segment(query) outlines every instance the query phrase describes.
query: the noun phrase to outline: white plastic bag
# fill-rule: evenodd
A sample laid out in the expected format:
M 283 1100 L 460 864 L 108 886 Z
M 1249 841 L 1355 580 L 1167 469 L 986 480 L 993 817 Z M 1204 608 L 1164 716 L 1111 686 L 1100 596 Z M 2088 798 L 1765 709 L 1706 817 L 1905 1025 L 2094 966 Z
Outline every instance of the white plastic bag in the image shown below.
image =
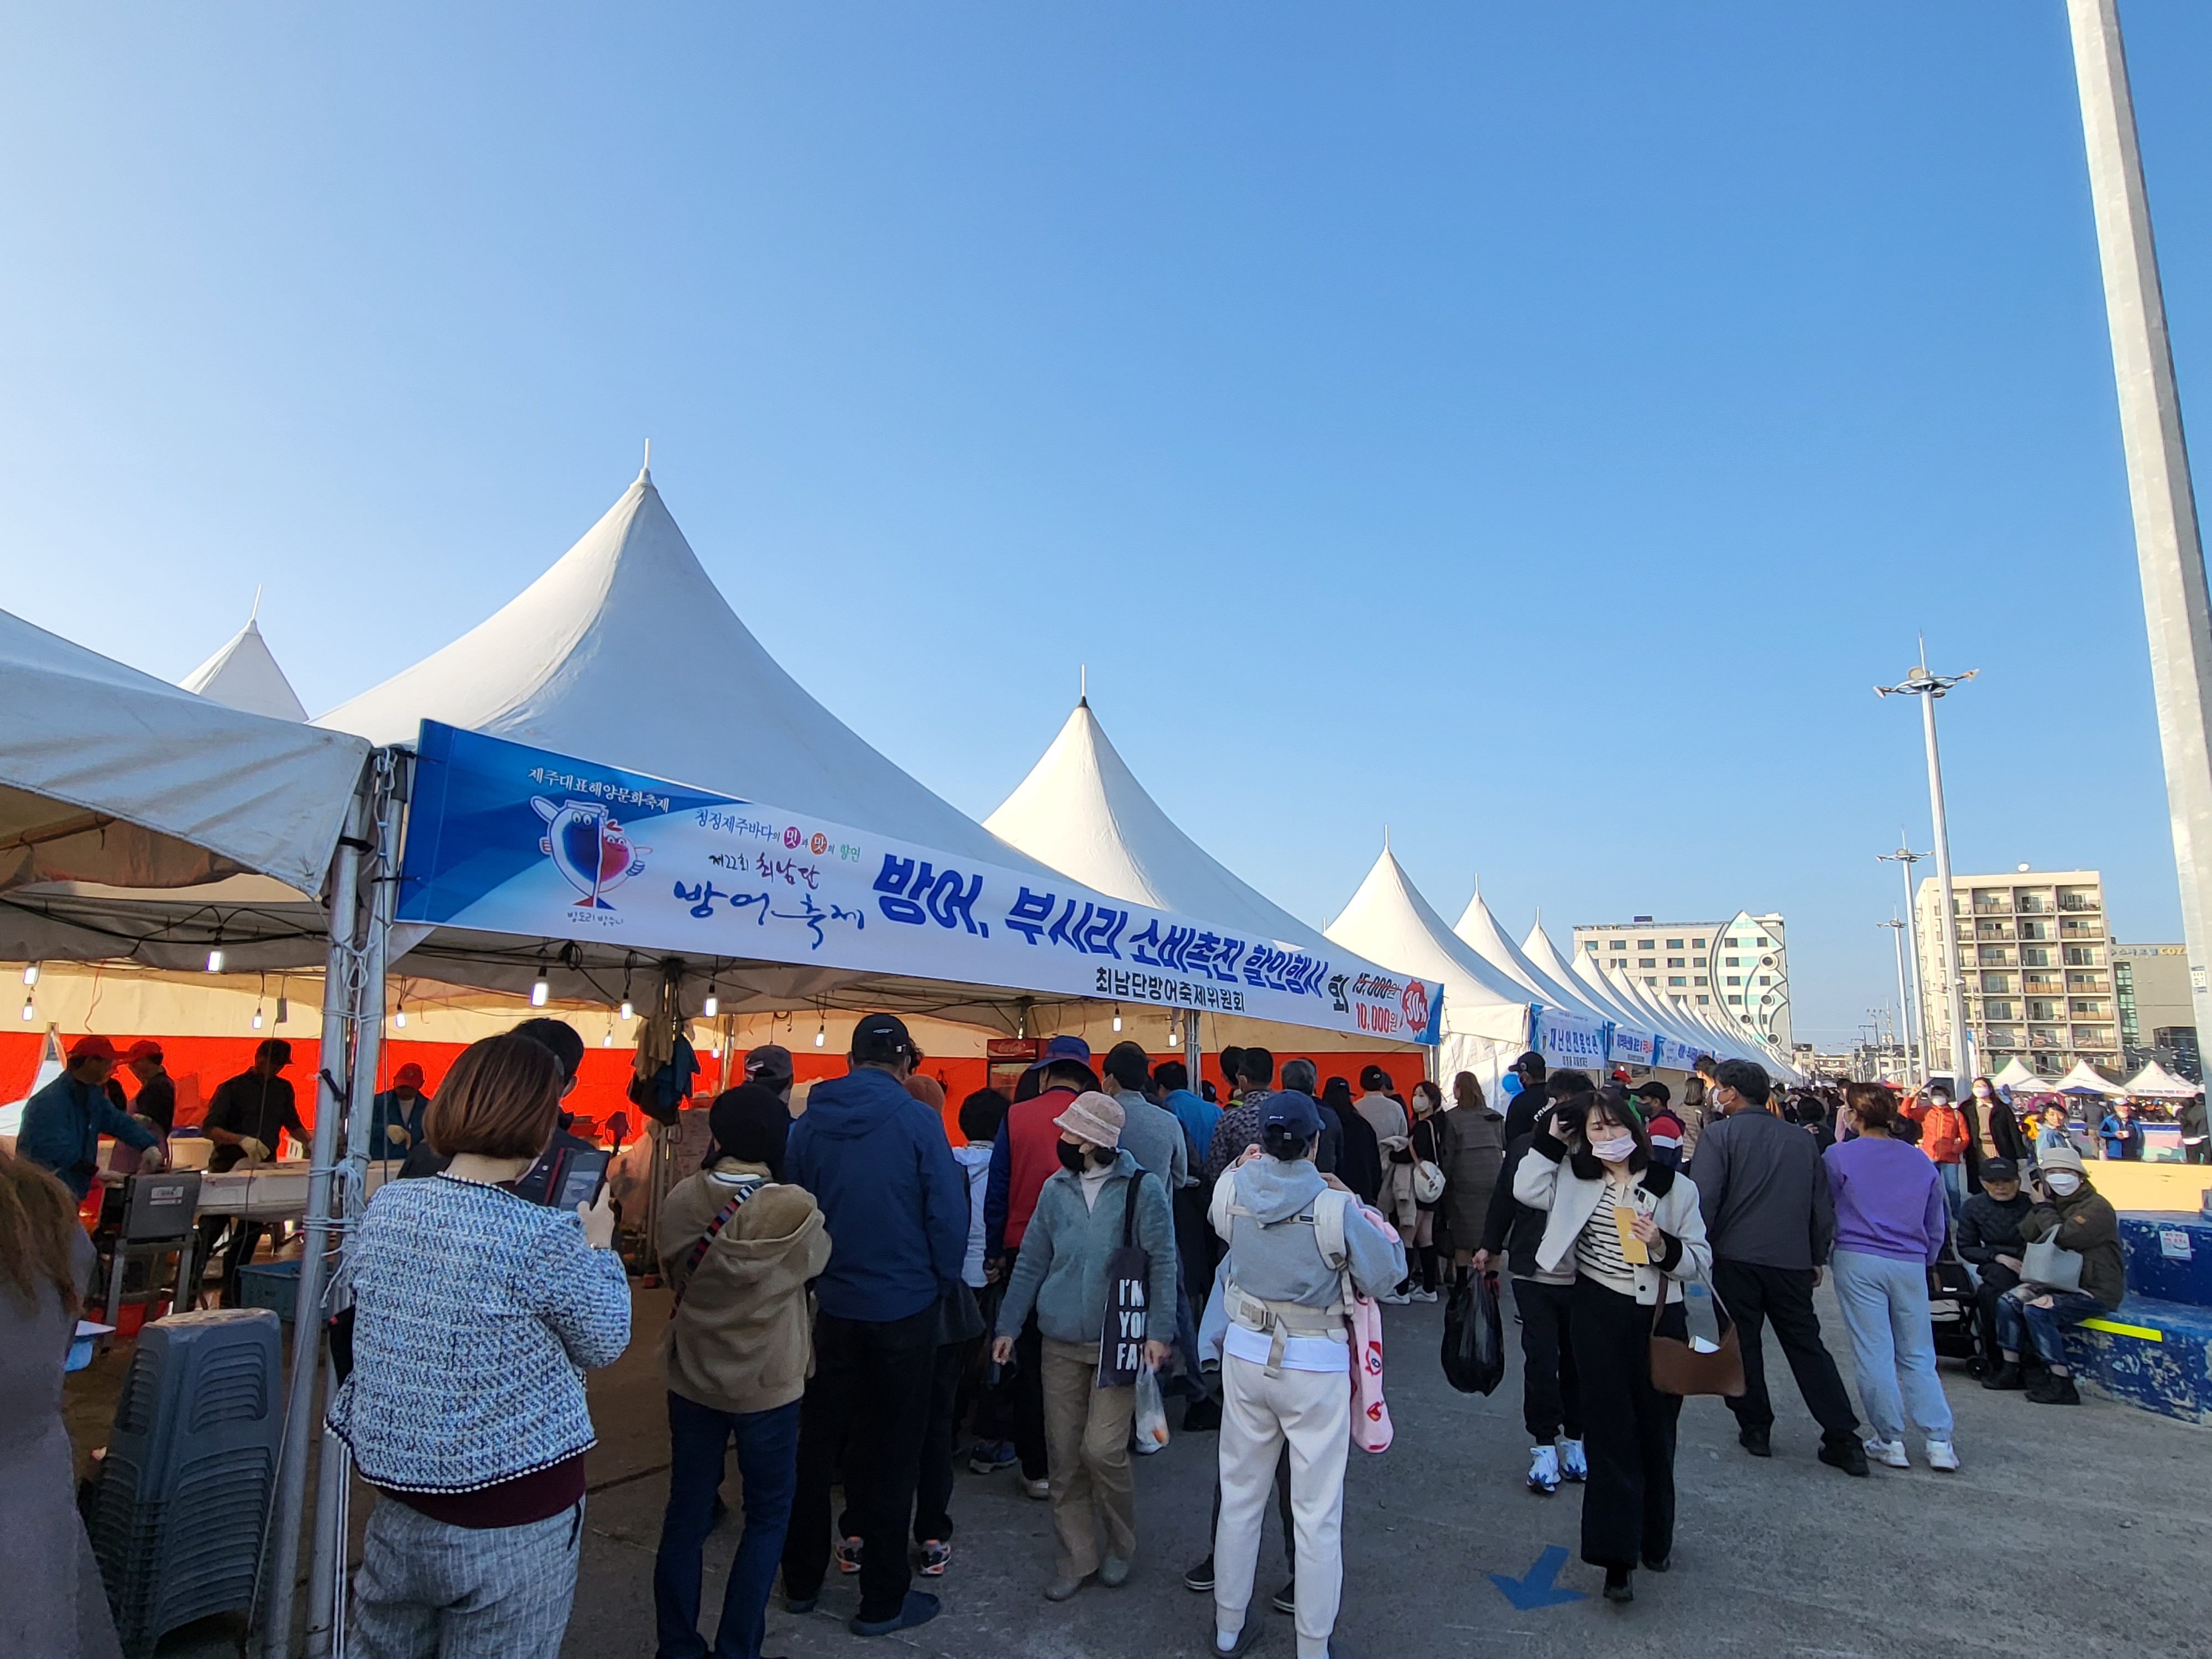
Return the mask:
M 1164 1447 L 1170 1437 L 1165 1411 L 1156 1373 L 1147 1366 L 1139 1370 L 1136 1382 L 1133 1425 L 1136 1437 L 1149 1451 Z

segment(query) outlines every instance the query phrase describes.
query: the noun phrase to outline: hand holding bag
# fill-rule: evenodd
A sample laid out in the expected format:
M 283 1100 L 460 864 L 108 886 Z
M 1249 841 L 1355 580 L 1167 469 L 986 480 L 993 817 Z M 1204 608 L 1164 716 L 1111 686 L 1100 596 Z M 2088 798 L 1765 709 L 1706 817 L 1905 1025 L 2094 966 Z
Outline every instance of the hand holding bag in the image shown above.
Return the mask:
M 2083 1261 L 2081 1253 L 2057 1246 L 2055 1230 L 2048 1238 L 2027 1244 L 2022 1258 L 2021 1281 L 2046 1291 L 2079 1291 Z

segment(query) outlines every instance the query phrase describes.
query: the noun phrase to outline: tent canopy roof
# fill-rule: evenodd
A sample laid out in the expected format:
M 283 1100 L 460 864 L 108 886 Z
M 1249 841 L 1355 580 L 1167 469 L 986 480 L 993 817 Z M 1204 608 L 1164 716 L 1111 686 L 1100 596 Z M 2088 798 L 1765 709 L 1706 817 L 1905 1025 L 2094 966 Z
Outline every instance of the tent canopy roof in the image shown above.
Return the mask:
M 2122 1087 L 2107 1080 L 2085 1060 L 2077 1060 L 2074 1066 L 2051 1086 L 2057 1092 L 2095 1094 L 2104 1096 L 2118 1096 L 2126 1091 Z
M 296 723 L 305 723 L 309 716 L 259 631 L 257 621 L 251 618 L 240 631 L 179 683 L 180 687 L 231 709 Z
M 1174 911 L 1310 950 L 1324 945 L 1321 935 L 1245 883 L 1196 844 L 1168 817 L 1118 754 L 1085 698 L 1079 701 L 1054 741 L 1026 776 L 983 824 L 985 829 L 1042 864 L 1114 897 Z
M 2203 1091 L 2199 1086 L 2174 1075 L 2157 1061 L 2152 1060 L 2123 1086 L 2124 1094 L 2151 1098 L 2190 1098 Z
M 94 881 L 139 888 L 183 888 L 248 870 L 264 872 L 311 894 L 320 890 L 369 750 L 361 738 L 231 709 L 106 658 L 0 611 L 0 890 L 56 881 Z
M 1452 932 L 1413 885 L 1387 846 L 1348 904 L 1326 932 L 1328 939 L 1397 972 L 1441 981 L 1443 986 L 1443 1025 L 1446 1032 L 1467 1032 L 1510 1042 L 1526 1041 L 1533 994 L 1481 958 Z
M 617 501 L 544 574 L 493 617 L 405 671 L 319 717 L 316 724 L 386 743 L 412 743 L 425 718 L 578 757 L 617 757 L 623 766 L 1024 870 L 1032 864 L 894 764 L 823 707 L 780 666 L 732 610 L 690 548 L 644 471 Z
M 1454 930 L 1455 936 L 1485 960 L 1527 988 L 1548 1006 L 1601 1024 L 1614 1020 L 1612 1013 L 1599 1007 L 1571 980 L 1563 983 L 1534 959 L 1499 927 L 1477 888 L 1468 901 Z
M 1993 1086 L 2033 1093 L 2054 1092 L 2054 1085 L 2038 1076 L 2018 1057 L 2014 1055 L 1991 1079 Z

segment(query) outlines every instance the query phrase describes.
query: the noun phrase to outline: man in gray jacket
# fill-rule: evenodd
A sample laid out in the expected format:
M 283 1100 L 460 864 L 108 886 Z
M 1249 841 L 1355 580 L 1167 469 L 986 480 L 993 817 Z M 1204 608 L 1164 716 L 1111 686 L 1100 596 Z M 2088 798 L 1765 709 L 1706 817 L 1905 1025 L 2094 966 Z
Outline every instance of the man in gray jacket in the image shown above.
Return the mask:
M 1731 1059 L 1719 1064 L 1711 1100 L 1718 1116 L 1708 1123 L 1698 1148 L 1693 1176 L 1714 1257 L 1714 1288 L 1737 1328 L 1745 1369 L 1746 1393 L 1727 1402 L 1738 1420 L 1740 1443 L 1754 1456 L 1769 1457 L 1773 1412 L 1765 1376 L 1760 1327 L 1771 1322 L 1807 1406 L 1822 1427 L 1820 1460 L 1855 1476 L 1869 1473 L 1855 1416 L 1834 1361 L 1822 1343 L 1813 1297 L 1836 1232 L 1832 1196 L 1814 1137 L 1766 1109 L 1771 1088 L 1764 1070 L 1749 1061 Z

